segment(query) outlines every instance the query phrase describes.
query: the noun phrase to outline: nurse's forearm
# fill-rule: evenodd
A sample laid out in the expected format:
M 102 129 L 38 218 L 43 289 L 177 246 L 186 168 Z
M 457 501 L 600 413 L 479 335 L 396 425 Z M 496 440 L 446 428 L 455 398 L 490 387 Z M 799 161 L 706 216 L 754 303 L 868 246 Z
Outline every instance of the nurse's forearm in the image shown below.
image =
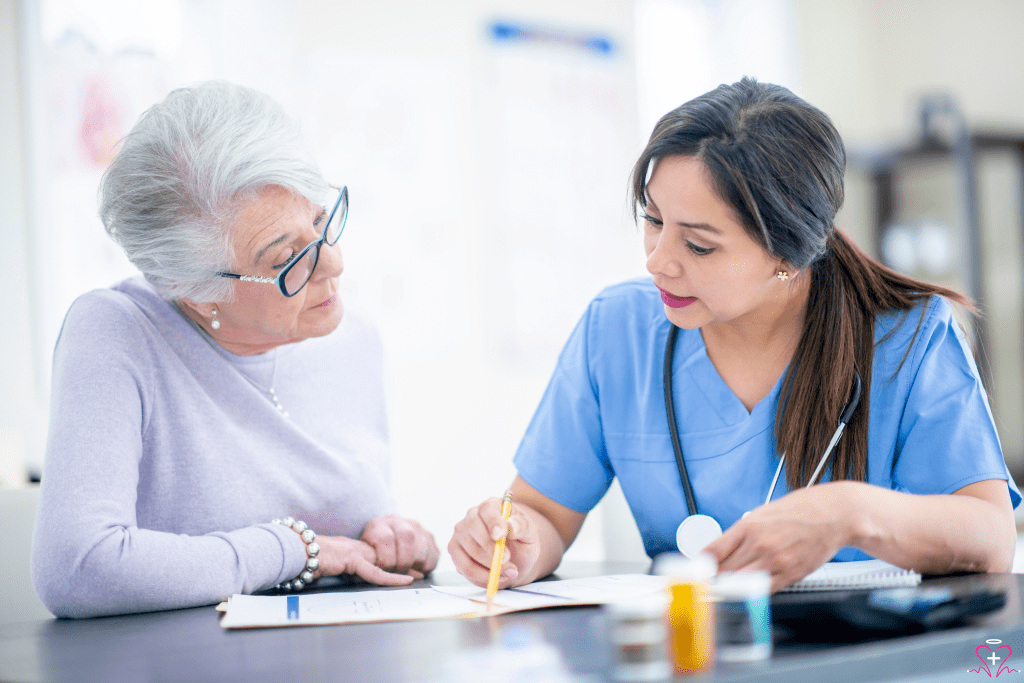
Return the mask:
M 522 585 L 547 576 L 557 568 L 565 551 L 576 537 L 585 519 L 586 514 L 573 510 L 558 503 L 535 489 L 520 476 L 516 476 L 511 487 L 514 505 L 531 520 L 530 528 L 526 534 L 532 544 L 536 538 L 537 559 L 530 566 L 516 567 L 522 573 L 513 579 L 513 585 Z
M 1005 482 L 994 480 L 970 485 L 954 495 L 914 495 L 856 482 L 837 482 L 831 485 L 844 486 L 843 497 L 848 505 L 848 537 L 851 545 L 888 562 L 926 574 L 943 574 L 960 571 L 991 572 L 1009 572 L 1012 565 L 1016 536 L 1013 513 L 1007 493 L 1004 502 L 1001 498 L 1006 492 Z M 965 491 L 975 491 L 989 498 L 966 495 Z
M 549 575 L 558 567 L 566 548 L 566 544 L 552 522 L 543 514 L 529 505 L 520 504 L 520 508 L 530 517 L 539 534 L 539 555 L 533 567 L 527 568 L 512 582 L 514 586 L 524 585 Z

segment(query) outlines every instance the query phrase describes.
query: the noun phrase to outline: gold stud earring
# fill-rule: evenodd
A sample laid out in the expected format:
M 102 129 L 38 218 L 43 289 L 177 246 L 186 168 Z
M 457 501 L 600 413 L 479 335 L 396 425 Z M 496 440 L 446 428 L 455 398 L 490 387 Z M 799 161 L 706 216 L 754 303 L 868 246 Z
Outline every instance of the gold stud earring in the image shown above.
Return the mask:
M 781 281 L 785 281 L 789 279 L 789 275 L 787 271 L 783 270 L 781 270 L 777 272 L 777 278 Z

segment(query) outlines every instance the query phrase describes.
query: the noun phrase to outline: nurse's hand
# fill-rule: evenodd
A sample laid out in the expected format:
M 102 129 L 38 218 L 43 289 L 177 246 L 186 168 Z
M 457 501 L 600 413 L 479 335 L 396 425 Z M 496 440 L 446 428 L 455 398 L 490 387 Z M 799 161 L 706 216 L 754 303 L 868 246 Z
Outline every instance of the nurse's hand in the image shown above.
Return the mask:
M 439 557 L 439 552 L 433 535 L 417 522 L 394 514 L 371 519 L 363 530 L 360 540 L 372 547 L 376 555 L 375 565 L 386 571 L 398 574 L 407 574 L 419 580 L 435 568 Z
M 448 550 L 458 571 L 472 583 L 482 587 L 487 585 L 496 541 L 505 536 L 506 540 L 504 555 L 502 561 L 499 589 L 522 585 L 533 570 L 540 554 L 541 536 L 538 527 L 519 505 L 513 503 L 509 519 L 504 521 L 501 514 L 502 498 L 490 498 L 479 505 L 469 509 L 464 519 L 456 524 L 453 536 L 448 545 Z
M 858 512 L 851 503 L 854 483 L 842 481 L 801 488 L 753 510 L 734 524 L 719 538 L 704 549 L 718 560 L 719 571 L 764 570 L 771 574 L 771 591 L 775 592 L 801 579 L 832 558 L 838 550 L 852 543 L 852 522 Z

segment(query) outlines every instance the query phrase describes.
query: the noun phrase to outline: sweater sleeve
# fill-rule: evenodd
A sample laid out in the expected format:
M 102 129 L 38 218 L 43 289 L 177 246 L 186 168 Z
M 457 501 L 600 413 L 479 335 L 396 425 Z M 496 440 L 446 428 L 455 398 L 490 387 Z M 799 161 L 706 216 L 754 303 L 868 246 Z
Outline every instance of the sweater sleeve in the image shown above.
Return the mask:
M 213 604 L 233 594 L 262 590 L 298 575 L 306 556 L 301 540 L 291 529 L 269 523 L 238 529 L 225 529 L 195 536 L 138 528 L 136 501 L 152 387 L 159 377 L 153 353 L 155 332 L 144 324 L 143 314 L 109 290 L 83 295 L 69 310 L 54 354 L 50 425 L 32 550 L 32 577 L 36 591 L 46 608 L 59 617 L 89 617 Z M 188 492 L 182 492 L 182 505 L 188 505 Z

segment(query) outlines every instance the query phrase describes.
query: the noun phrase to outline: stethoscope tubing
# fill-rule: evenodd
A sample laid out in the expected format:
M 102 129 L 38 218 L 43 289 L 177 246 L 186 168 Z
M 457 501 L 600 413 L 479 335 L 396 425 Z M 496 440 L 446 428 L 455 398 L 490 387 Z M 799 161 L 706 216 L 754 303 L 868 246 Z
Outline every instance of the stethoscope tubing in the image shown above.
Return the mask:
M 675 417 L 673 393 L 672 370 L 675 342 L 679 328 L 671 323 L 665 353 L 663 382 L 668 423 L 670 435 L 688 511 L 690 516 L 698 514 L 694 495 L 684 460 Z

